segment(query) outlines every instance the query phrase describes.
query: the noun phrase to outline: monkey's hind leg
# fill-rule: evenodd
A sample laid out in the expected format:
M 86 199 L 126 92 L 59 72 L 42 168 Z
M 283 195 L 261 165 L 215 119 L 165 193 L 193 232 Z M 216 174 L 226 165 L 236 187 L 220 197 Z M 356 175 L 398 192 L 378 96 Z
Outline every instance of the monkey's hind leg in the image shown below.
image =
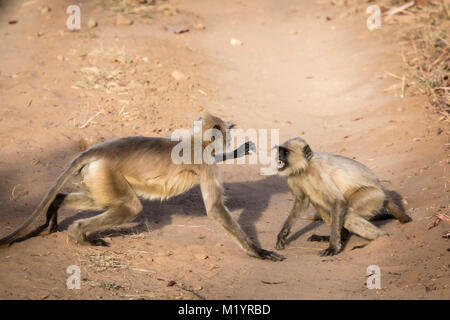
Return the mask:
M 100 210 L 105 209 L 105 207 L 97 204 L 91 199 L 83 193 L 72 193 L 68 194 L 62 193 L 58 193 L 54 200 L 49 207 L 47 211 L 45 223 L 36 228 L 24 236 L 13 241 L 16 242 L 20 242 L 27 239 L 40 235 L 45 235 L 50 234 L 56 232 L 58 226 L 57 222 L 58 208 L 69 208 L 83 210 Z
M 83 192 L 78 193 L 71 193 L 67 194 L 63 193 L 58 193 L 55 199 L 50 206 L 47 212 L 46 221 L 40 228 L 48 233 L 52 233 L 57 231 L 57 220 L 58 210 L 61 208 L 68 208 L 80 210 L 101 210 L 106 208 L 101 205 L 96 204 L 92 199 Z
M 74 222 L 69 228 L 69 235 L 75 242 L 85 245 L 89 244 L 94 245 L 107 245 L 107 243 L 101 239 L 89 240 L 87 236 L 90 233 L 117 226 L 132 220 L 142 211 L 142 205 L 136 194 L 126 180 L 120 173 L 111 171 L 109 168 L 100 164 L 93 171 L 84 181 L 89 191 L 92 203 L 81 202 L 89 207 L 85 209 L 97 210 L 100 208 L 108 208 L 105 212 L 93 217 L 79 220 Z
M 368 240 L 373 240 L 379 237 L 379 236 L 388 235 L 388 233 L 380 229 L 367 220 L 374 216 L 377 211 L 382 208 L 385 199 L 385 195 L 383 191 L 377 188 L 365 188 L 353 194 L 348 201 L 349 203 L 349 209 L 344 221 L 344 228 Z
M 57 219 L 58 211 L 67 195 L 67 194 L 62 193 L 58 193 L 58 194 L 55 199 L 50 206 L 47 212 L 46 219 L 46 221 L 43 226 L 45 226 L 46 230 L 49 234 L 57 231 L 57 225 L 58 227 Z
M 46 218 L 46 222 L 40 226 L 30 232 L 24 236 L 17 239 L 12 242 L 20 242 L 29 238 L 34 237 L 40 235 L 44 235 L 56 232 L 57 228 L 57 211 L 61 204 L 64 199 L 65 195 L 60 193 L 56 197 L 52 203 L 47 211 Z
M 89 240 L 87 237 L 88 234 L 93 232 L 121 225 L 134 219 L 142 210 L 142 206 L 139 202 L 139 207 L 137 204 L 133 205 L 124 204 L 110 208 L 103 213 L 95 217 L 79 220 L 70 226 L 69 231 L 76 242 L 83 245 L 100 245 L 105 246 L 109 245 L 104 240 L 100 239 Z
M 362 217 L 358 215 L 354 214 L 350 214 L 345 217 L 344 228 L 364 238 L 369 240 L 373 240 L 381 236 L 388 235 L 388 233 L 380 229 Z

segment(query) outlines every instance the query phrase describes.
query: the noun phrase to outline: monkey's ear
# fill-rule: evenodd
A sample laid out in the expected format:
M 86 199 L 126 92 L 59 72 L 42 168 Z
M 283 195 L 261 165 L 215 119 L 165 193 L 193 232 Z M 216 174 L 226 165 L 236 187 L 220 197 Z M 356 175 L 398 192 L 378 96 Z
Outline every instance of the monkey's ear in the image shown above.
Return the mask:
M 308 161 L 312 158 L 313 154 L 312 150 L 310 149 L 309 145 L 305 145 L 303 149 L 303 152 L 305 157 Z

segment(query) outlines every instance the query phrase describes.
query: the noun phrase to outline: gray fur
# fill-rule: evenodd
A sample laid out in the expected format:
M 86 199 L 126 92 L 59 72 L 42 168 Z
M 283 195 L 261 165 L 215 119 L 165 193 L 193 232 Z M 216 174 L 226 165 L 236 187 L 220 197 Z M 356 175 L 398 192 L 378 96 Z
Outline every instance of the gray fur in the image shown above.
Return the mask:
M 331 227 L 330 242 L 329 248 L 322 251 L 319 255 L 333 255 L 339 253 L 342 249 L 341 236 L 343 228 L 367 239 L 372 240 L 387 234 L 368 221 L 373 218 L 380 209 L 384 208 L 402 223 L 408 222 L 412 219 L 397 205 L 385 190 L 374 173 L 364 165 L 354 160 L 338 155 L 316 152 L 310 155 L 311 150 L 305 140 L 300 138 L 293 138 L 282 144 L 279 148 L 279 156 L 280 162 L 279 175 L 286 176 L 289 187 L 296 199 L 294 206 L 278 236 L 276 249 L 284 249 L 287 237 L 294 222 L 311 203 L 317 211 L 317 215 L 305 217 L 309 219 L 316 220 L 318 216 Z M 319 235 L 314 238 L 324 238 Z M 309 155 L 305 155 L 306 149 Z
M 179 142 L 165 138 L 139 137 L 128 137 L 102 143 L 94 146 L 74 159 L 53 186 L 27 221 L 14 232 L 0 240 L 0 244 L 10 244 L 24 237 L 33 236 L 45 231 L 54 232 L 57 226 L 57 211 L 59 207 L 87 210 L 105 210 L 100 215 L 75 221 L 69 228 L 69 235 L 76 243 L 83 244 L 106 245 L 102 239 L 90 240 L 87 236 L 96 231 L 116 226 L 133 220 L 143 210 L 139 197 L 163 200 L 187 191 L 196 185 L 200 185 L 207 214 L 222 225 L 227 232 L 235 239 L 248 255 L 280 262 L 284 257 L 276 253 L 262 249 L 256 246 L 233 219 L 224 204 L 222 187 L 216 163 L 208 164 L 174 164 L 171 159 L 172 148 Z M 202 118 L 202 132 L 214 128 L 220 128 L 224 140 L 222 144 L 226 145 L 226 131 L 231 125 L 214 116 L 206 115 Z M 79 173 L 81 177 L 82 192 L 65 194 L 59 192 L 69 177 Z M 250 150 L 254 150 L 254 146 L 250 141 L 230 154 L 214 155 L 219 162 L 228 156 L 237 157 L 248 154 Z M 45 224 L 28 234 L 30 225 L 46 213 L 48 218 Z M 202 151 L 210 142 L 201 141 Z M 191 134 L 191 141 L 196 138 Z

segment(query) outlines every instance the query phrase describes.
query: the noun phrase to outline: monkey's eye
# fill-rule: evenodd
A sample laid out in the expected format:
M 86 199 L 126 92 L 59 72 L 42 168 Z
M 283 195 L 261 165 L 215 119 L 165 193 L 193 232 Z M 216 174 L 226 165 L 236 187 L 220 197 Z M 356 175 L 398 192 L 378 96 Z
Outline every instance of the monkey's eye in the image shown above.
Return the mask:
M 289 154 L 289 150 L 283 148 L 282 150 L 282 154 L 285 156 L 287 156 Z

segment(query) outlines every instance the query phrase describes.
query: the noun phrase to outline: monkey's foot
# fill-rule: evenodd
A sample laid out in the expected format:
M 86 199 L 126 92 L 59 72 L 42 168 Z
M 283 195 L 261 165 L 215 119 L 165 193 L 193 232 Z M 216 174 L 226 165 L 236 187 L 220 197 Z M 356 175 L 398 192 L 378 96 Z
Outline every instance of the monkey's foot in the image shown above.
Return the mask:
M 319 252 L 319 256 L 333 256 L 339 253 L 342 250 L 339 250 L 331 246 L 326 249 Z
M 314 242 L 329 242 L 330 238 L 330 236 L 325 236 L 313 234 L 307 240 L 307 241 Z
M 83 233 L 80 232 L 77 221 L 68 227 L 68 235 L 69 237 L 74 243 L 84 245 L 88 245 L 89 243 L 86 237 Z
M 282 239 L 278 239 L 278 240 L 275 247 L 277 250 L 281 250 L 285 249 L 285 245 L 286 241 Z
M 282 261 L 286 258 L 284 256 L 272 251 L 267 250 L 263 249 L 259 249 L 257 255 L 258 253 L 258 258 L 266 260 L 278 261 Z
M 91 240 L 87 238 L 86 234 L 80 231 L 79 224 L 75 223 L 70 226 L 69 227 L 68 232 L 69 238 L 77 244 L 82 245 L 103 246 L 109 246 L 109 243 L 101 239 L 95 239 Z
M 288 228 L 283 227 L 281 231 L 279 233 L 277 237 L 277 242 L 275 247 L 278 251 L 279 250 L 285 249 L 286 241 L 286 239 L 290 232 L 290 229 Z
M 73 239 L 73 238 L 69 236 L 75 243 L 81 245 L 86 246 L 90 245 L 91 246 L 102 246 L 109 247 L 109 243 L 101 239 L 96 239 L 90 240 L 86 238 L 87 239 Z
M 57 225 L 54 224 L 50 226 L 46 226 L 44 225 L 41 227 L 46 227 L 38 234 L 43 235 L 47 235 L 57 232 Z

